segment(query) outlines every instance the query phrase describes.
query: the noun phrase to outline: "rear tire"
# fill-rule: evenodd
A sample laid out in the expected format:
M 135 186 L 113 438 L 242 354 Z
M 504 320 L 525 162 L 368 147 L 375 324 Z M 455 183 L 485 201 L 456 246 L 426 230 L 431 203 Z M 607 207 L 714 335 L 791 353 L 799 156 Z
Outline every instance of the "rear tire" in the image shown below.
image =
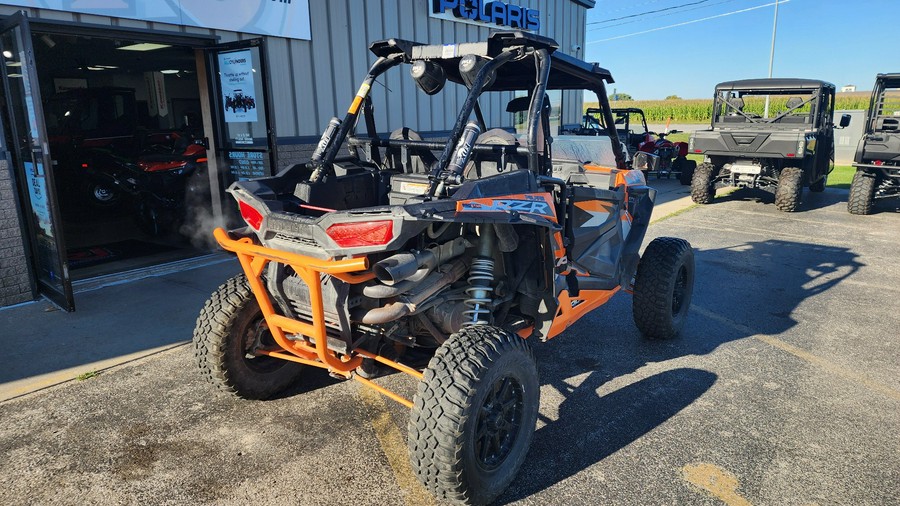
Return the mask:
M 488 504 L 505 490 L 515 477 L 525 458 L 534 432 L 539 404 L 538 374 L 530 348 L 525 340 L 500 328 L 485 325 L 468 327 L 453 335 L 438 349 L 418 387 L 408 425 L 408 446 L 412 467 L 420 481 L 437 497 L 467 504 Z
M 707 204 L 711 203 L 715 195 L 715 189 L 713 179 L 715 168 L 711 163 L 705 162 L 696 167 L 693 173 L 691 181 L 691 197 L 693 201 L 698 204 Z
M 861 170 L 857 170 L 854 175 L 851 183 L 848 201 L 848 210 L 851 214 L 862 215 L 867 215 L 871 214 L 874 206 L 874 197 L 877 185 L 877 177 Z
M 795 167 L 788 167 L 781 170 L 779 178 L 778 187 L 775 194 L 775 205 L 778 210 L 785 212 L 793 212 L 797 211 L 801 202 L 803 183 L 802 181 L 803 173 L 802 169 Z
M 193 336 L 195 358 L 204 378 L 221 390 L 246 399 L 266 399 L 295 383 L 302 369 L 300 364 L 262 355 L 256 356 L 251 352 L 257 345 L 269 348 L 277 347 L 268 331 L 262 313 L 245 276 L 241 274 L 230 279 L 218 288 L 206 302 L 197 320 Z
M 639 262 L 635 279 L 633 301 L 633 318 L 638 329 L 647 339 L 669 339 L 675 336 L 682 328 L 691 303 L 695 274 L 694 254 L 691 245 L 683 239 L 668 237 L 661 237 L 653 240 L 647 247 Z

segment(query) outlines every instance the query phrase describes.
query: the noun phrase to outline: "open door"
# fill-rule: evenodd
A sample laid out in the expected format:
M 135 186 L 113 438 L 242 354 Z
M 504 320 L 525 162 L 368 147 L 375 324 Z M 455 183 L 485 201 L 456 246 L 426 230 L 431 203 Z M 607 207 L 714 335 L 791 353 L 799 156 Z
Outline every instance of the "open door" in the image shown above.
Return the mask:
M 215 141 L 215 149 L 220 175 L 220 182 L 227 187 L 231 182 L 272 175 L 277 167 L 275 144 L 274 118 L 270 96 L 266 57 L 263 39 L 259 38 L 226 44 L 207 49 L 210 87 L 212 101 Z
M 4 64 L 0 66 L 3 83 L 2 91 L 4 95 L 1 106 L 7 110 L 5 116 L 8 149 L 22 196 L 22 203 L 28 230 L 31 258 L 39 293 L 67 311 L 74 311 L 74 303 L 64 242 L 60 227 L 61 223 L 53 176 L 53 169 L 46 130 L 30 32 L 26 15 L 21 11 L 6 19 L 0 26 L 0 51 Z

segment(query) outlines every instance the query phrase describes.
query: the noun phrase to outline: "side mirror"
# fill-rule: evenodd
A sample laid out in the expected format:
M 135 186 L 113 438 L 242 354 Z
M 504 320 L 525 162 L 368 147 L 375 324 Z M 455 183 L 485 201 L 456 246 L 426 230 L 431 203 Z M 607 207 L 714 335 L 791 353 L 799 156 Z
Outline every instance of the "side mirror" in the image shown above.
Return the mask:
M 850 125 L 851 119 L 851 115 L 849 114 L 843 114 L 841 117 L 840 122 L 839 124 L 840 128 L 845 128 Z

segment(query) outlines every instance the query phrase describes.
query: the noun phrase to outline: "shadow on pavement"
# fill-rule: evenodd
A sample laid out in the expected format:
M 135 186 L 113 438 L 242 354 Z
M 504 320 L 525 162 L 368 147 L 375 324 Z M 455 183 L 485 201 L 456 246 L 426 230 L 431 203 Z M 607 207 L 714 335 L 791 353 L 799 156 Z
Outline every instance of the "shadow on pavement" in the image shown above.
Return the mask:
M 804 188 L 801 198 L 801 203 L 797 212 L 803 212 L 828 207 L 840 202 L 846 202 L 847 198 L 847 192 L 834 190 L 817 193 L 811 192 L 808 188 Z M 775 198 L 775 194 L 764 190 L 745 188 L 740 188 L 728 194 L 716 197 L 711 205 L 732 201 L 755 202 L 769 206 L 774 206 Z
M 716 382 L 716 375 L 708 371 L 686 368 L 668 370 L 643 379 L 600 397 L 596 391 L 603 385 L 617 378 L 631 374 L 648 364 L 657 364 L 681 357 L 710 354 L 723 344 L 750 336 L 739 327 L 691 313 L 680 335 L 671 341 L 651 341 L 641 338 L 631 319 L 631 298 L 620 295 L 550 342 L 535 347 L 542 385 L 551 385 L 563 398 L 556 422 L 541 414 L 547 425 L 536 432 L 532 448 L 517 479 L 500 499 L 501 503 L 512 502 L 539 492 L 591 466 L 654 429 L 704 394 Z M 791 313 L 804 301 L 830 289 L 857 272 L 862 265 L 854 252 L 846 248 L 777 240 L 768 240 L 721 248 L 695 251 L 697 270 L 692 304 L 761 333 L 773 335 L 783 333 L 797 324 Z M 575 389 L 571 385 L 575 377 L 590 373 Z
M 691 368 L 681 368 L 660 373 L 638 381 L 601 397 L 596 391 L 606 380 L 601 371 L 592 372 L 584 382 L 569 391 L 559 409 L 559 419 L 537 430 L 523 470 L 498 502 L 502 504 L 522 499 L 547 488 L 589 467 L 631 443 L 663 423 L 704 394 L 716 381 L 716 375 L 710 372 Z

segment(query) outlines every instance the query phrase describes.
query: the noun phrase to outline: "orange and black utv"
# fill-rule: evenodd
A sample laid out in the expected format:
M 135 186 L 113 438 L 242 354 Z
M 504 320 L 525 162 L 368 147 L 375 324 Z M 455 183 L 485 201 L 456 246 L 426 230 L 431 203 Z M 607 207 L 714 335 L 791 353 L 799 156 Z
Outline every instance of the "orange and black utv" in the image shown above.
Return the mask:
M 693 252 L 686 240 L 658 237 L 639 255 L 656 196 L 639 170 L 626 170 L 603 82 L 613 82 L 609 71 L 560 53 L 554 40 L 521 32 L 496 32 L 483 42 L 430 46 L 397 39 L 375 42 L 369 47 L 376 58 L 343 120 L 332 119 L 309 163 L 293 166 L 272 177 L 236 183 L 229 187 L 247 227 L 214 233 L 221 247 L 236 253 L 245 273 L 224 283 L 203 307 L 194 333 L 195 353 L 205 377 L 220 388 L 243 398 L 268 398 L 296 381 L 303 365 L 326 369 L 333 375 L 356 380 L 411 408 L 407 439 L 412 467 L 423 484 L 439 497 L 466 503 L 489 503 L 510 484 L 526 457 L 535 426 L 539 403 L 539 381 L 530 343 L 551 339 L 620 291 L 633 292 L 634 322 L 648 338 L 670 338 L 680 330 L 690 305 L 694 276 Z M 423 93 L 434 96 L 445 88 L 465 96 L 448 136 L 428 141 L 409 128 L 397 128 L 389 136 L 379 135 L 373 106 L 374 82 L 387 71 L 405 65 Z M 609 129 L 605 136 L 551 136 L 548 92 L 555 89 L 595 92 Z M 384 370 L 397 370 L 418 380 L 418 391 L 411 401 L 372 381 Z M 521 136 L 487 124 L 485 119 L 507 119 L 502 104 L 525 125 Z

